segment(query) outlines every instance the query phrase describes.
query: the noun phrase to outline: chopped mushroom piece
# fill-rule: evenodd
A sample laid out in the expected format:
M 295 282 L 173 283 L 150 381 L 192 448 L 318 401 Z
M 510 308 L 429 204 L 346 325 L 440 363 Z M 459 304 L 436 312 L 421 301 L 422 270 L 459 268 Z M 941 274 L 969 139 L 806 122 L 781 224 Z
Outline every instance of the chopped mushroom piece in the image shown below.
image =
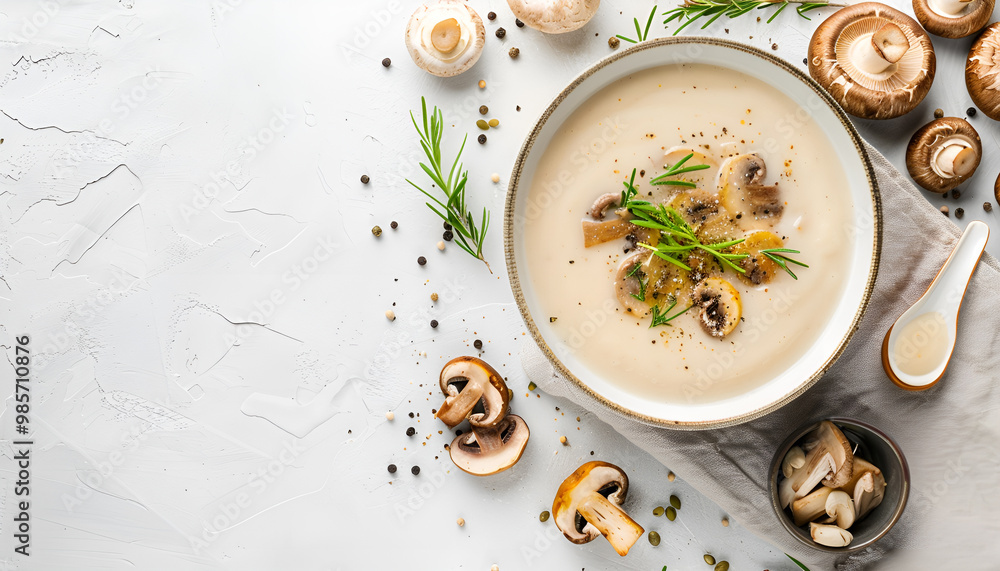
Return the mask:
M 581 466 L 560 485 L 553 502 L 552 513 L 557 526 L 572 543 L 581 544 L 589 542 L 601 535 L 606 538 L 619 555 L 625 556 L 629 550 L 644 533 L 644 529 L 624 512 L 620 506 L 626 498 L 629 484 L 627 475 L 617 466 L 602 461 L 591 461 Z
M 601 0 L 508 0 L 508 4 L 515 17 L 528 26 L 546 33 L 557 34 L 573 31 L 585 25 L 596 13 Z
M 850 544 L 853 540 L 853 535 L 849 532 L 835 525 L 829 525 L 810 523 L 810 533 L 813 540 L 818 544 L 833 547 L 844 547 Z
M 965 79 L 968 91 L 973 101 L 980 110 L 989 117 L 995 120 L 1000 120 L 1000 68 L 1000 21 L 991 25 L 976 39 L 971 48 L 967 59 Z
M 808 494 L 820 483 L 827 487 L 836 488 L 848 482 L 852 474 L 854 459 L 850 443 L 839 428 L 830 421 L 823 421 L 815 431 L 807 438 L 816 442 L 806 456 L 805 465 L 794 473 L 790 485 L 795 492 L 795 498 L 801 498 Z
M 898 10 L 877 2 L 865 2 L 838 10 L 817 27 L 810 42 L 808 55 L 809 73 L 819 83 L 852 115 L 870 119 L 887 119 L 897 117 L 910 111 L 920 103 L 930 88 L 935 73 L 936 61 L 932 45 L 926 33 L 916 21 Z
M 742 308 L 739 293 L 728 281 L 717 277 L 710 277 L 702 280 L 694 290 L 692 295 L 694 304 L 700 307 L 699 321 L 703 329 L 710 335 L 721 339 L 735 330 L 740 321 Z
M 981 140 L 977 132 L 966 120 L 953 117 L 947 117 L 934 120 L 915 132 L 909 142 L 906 153 L 906 164 L 910 175 L 921 187 L 933 192 L 944 193 L 953 189 L 971 177 L 980 163 L 982 152 Z
M 648 277 L 650 264 L 653 254 L 645 249 L 640 250 L 626 257 L 619 265 L 616 274 L 614 287 L 618 301 L 627 311 L 640 318 L 644 317 L 650 313 L 650 305 L 645 301 L 644 284 L 648 284 Z
M 509 397 L 507 387 L 499 373 L 483 360 L 469 356 L 462 356 L 451 360 L 443 367 L 439 377 L 439 385 L 446 398 L 435 415 L 451 428 L 455 427 L 467 418 L 473 426 L 486 427 L 494 427 L 507 412 Z M 482 412 L 475 411 L 477 406 L 482 407 Z
M 459 435 L 452 442 L 449 450 L 450 456 L 455 465 L 465 472 L 478 476 L 491 475 L 507 469 L 517 463 L 523 453 L 530 435 L 529 429 L 523 419 L 516 415 L 510 414 L 501 419 L 495 427 L 487 428 L 472 426 L 471 432 Z
M 664 166 L 673 166 L 687 156 L 692 155 L 686 162 L 684 166 L 707 165 L 711 168 L 686 173 L 666 178 L 668 179 L 683 180 L 696 184 L 698 188 L 710 188 L 715 183 L 719 169 L 719 163 L 714 157 L 691 147 L 677 146 L 666 149 L 663 159 Z
M 825 510 L 826 514 L 835 519 L 837 526 L 843 529 L 848 529 L 853 525 L 856 516 L 854 504 L 850 495 L 840 490 L 834 490 L 829 493 L 825 503 Z
M 994 9 L 995 0 L 911 0 L 915 16 L 927 31 L 938 36 L 955 39 L 969 36 L 981 30 L 989 21 Z
M 852 495 L 858 519 L 866 515 L 881 503 L 886 485 L 884 477 L 879 468 L 860 458 L 855 457 L 855 463 L 852 478 L 838 489 Z
M 834 490 L 827 487 L 821 487 L 803 497 L 797 499 L 791 504 L 793 517 L 796 526 L 800 526 L 815 520 L 819 517 L 827 513 L 827 499 Z
M 445 77 L 455 76 L 469 69 L 478 61 L 485 43 L 485 30 L 481 17 L 463 0 L 437 0 L 418 7 L 409 20 L 405 34 L 405 42 L 412 59 L 419 67 L 436 76 Z
M 764 161 L 758 154 L 743 154 L 726 159 L 720 166 L 717 183 L 721 204 L 733 215 L 740 215 L 740 222 L 743 227 L 757 219 L 781 216 L 783 206 L 777 185 L 764 185 L 767 169 Z

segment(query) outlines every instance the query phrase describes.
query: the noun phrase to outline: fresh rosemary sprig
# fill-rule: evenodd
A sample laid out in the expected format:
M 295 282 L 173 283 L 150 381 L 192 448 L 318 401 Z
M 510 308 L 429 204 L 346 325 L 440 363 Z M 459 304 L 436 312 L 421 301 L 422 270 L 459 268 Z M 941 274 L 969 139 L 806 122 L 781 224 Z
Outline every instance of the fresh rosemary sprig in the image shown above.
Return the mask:
M 682 25 L 672 33 L 676 35 L 689 25 L 702 18 L 710 18 L 700 28 L 705 29 L 722 16 L 733 18 L 741 16 L 755 10 L 777 7 L 774 13 L 768 18 L 767 23 L 771 23 L 775 18 L 791 4 L 795 4 L 797 14 L 807 20 L 811 20 L 805 13 L 812 10 L 825 7 L 846 8 L 847 4 L 835 2 L 813 2 L 805 0 L 790 0 L 780 1 L 758 0 L 685 0 L 682 4 L 675 8 L 664 13 L 664 25 L 677 21 L 684 21 Z
M 637 41 L 619 34 L 615 36 L 622 40 L 635 44 L 647 40 L 649 30 L 658 6 L 654 5 L 649 15 L 644 32 L 640 27 L 639 19 L 634 18 L 634 23 L 637 34 Z
M 692 165 L 687 167 L 683 166 L 687 161 L 693 157 L 692 152 L 673 165 L 668 166 L 666 172 L 650 180 L 651 185 L 663 186 L 662 185 L 678 186 L 696 189 L 697 185 L 693 182 L 681 180 L 664 180 L 668 177 L 710 168 L 707 164 Z
M 787 557 L 799 567 L 803 570 L 805 571 L 809 571 L 809 569 L 802 563 L 790 555 L 786 554 Z
M 636 262 L 635 266 L 626 274 L 626 278 L 635 276 L 639 283 L 640 289 L 639 294 L 631 294 L 631 296 L 639 301 L 645 301 L 646 282 L 643 281 L 644 274 L 640 276 L 642 272 L 640 271 L 642 264 L 641 262 Z
M 693 305 L 689 306 L 683 310 L 673 315 L 669 315 L 669 314 L 677 304 L 676 297 L 671 295 L 668 299 L 670 304 L 662 313 L 658 304 L 651 307 L 651 323 L 649 328 L 656 327 L 662 325 L 673 325 L 669 322 L 687 312 Z
M 477 224 L 473 215 L 466 205 L 466 195 L 468 173 L 459 162 L 467 139 L 467 134 L 449 171 L 446 180 L 443 169 L 441 143 L 444 125 L 442 112 L 435 106 L 429 116 L 425 98 L 421 97 L 422 117 L 422 129 L 411 111 L 410 115 L 414 126 L 421 138 L 421 145 L 427 157 L 429 165 L 421 162 L 420 166 L 432 181 L 444 194 L 444 202 L 408 179 L 410 184 L 419 190 L 433 202 L 426 205 L 453 228 L 457 245 L 475 258 L 481 260 L 492 273 L 491 268 L 482 253 L 483 246 L 490 219 L 490 212 L 484 206 L 481 224 Z
M 793 278 L 797 280 L 797 276 L 788 268 L 787 263 L 792 263 L 806 268 L 810 267 L 806 264 L 788 257 L 782 254 L 789 253 L 800 254 L 800 251 L 784 248 L 761 249 L 760 253 L 764 255 L 783 269 Z

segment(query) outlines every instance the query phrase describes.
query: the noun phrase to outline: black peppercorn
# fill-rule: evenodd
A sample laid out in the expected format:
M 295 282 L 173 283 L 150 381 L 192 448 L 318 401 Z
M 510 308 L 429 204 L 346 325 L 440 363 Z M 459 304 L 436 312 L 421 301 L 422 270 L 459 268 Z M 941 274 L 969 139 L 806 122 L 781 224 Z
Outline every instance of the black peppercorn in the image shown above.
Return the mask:
M 408 427 L 406 430 L 406 435 L 409 436 L 413 436 L 415 433 L 415 429 L 412 427 Z
M 443 233 L 443 239 L 446 241 L 450 241 L 454 238 L 452 231 L 448 230 Z
M 389 464 L 387 468 L 388 472 L 391 473 L 395 473 L 397 470 L 397 466 L 394 464 Z
M 957 208 L 955 211 L 955 217 L 961 219 L 964 215 L 964 209 L 962 208 Z
M 397 229 L 398 225 L 398 222 L 394 221 L 393 220 L 390 224 L 390 227 L 393 229 Z
M 983 207 L 986 212 L 991 212 L 993 208 L 992 203 L 987 201 L 988 202 L 984 202 Z
M 505 28 L 501 27 L 496 30 L 495 34 L 498 39 L 502 39 L 505 37 L 506 33 Z
M 977 113 L 977 111 L 975 107 L 969 107 L 966 112 L 969 117 L 975 117 Z
M 477 139 L 480 144 L 485 144 L 487 140 L 487 138 L 485 134 L 480 134 Z
M 391 63 L 391 62 L 390 58 L 386 57 L 381 62 L 383 66 L 387 68 L 390 67 Z
M 960 198 L 961 194 L 960 190 L 956 189 L 951 190 L 951 195 L 953 199 L 957 199 Z
M 474 346 L 477 350 L 481 350 L 483 346 L 483 344 L 481 340 L 477 339 L 474 342 Z
M 479 111 L 481 114 L 482 115 L 486 115 L 489 111 L 488 107 L 486 105 L 482 105 L 481 107 L 480 105 Z
M 418 466 L 413 466 L 411 469 L 411 473 L 414 475 L 418 475 L 420 472 L 420 467 Z
M 511 47 L 509 51 L 509 56 L 510 58 L 515 59 L 519 56 L 519 48 L 515 47 Z
M 367 175 L 362 175 L 360 178 L 361 182 L 364 184 L 368 184 L 370 180 L 369 176 Z
M 443 226 L 444 230 L 452 230 L 452 225 L 446 221 L 444 223 L 443 221 Z
M 430 326 L 433 328 L 437 328 L 439 323 L 438 322 L 437 320 L 431 320 L 430 322 Z
M 613 36 L 608 39 L 608 44 L 611 49 L 616 49 L 618 48 L 620 44 L 620 40 L 616 37 Z
M 519 19 L 517 19 L 516 18 L 515 23 L 518 28 L 523 28 L 525 24 Z
M 424 256 L 420 256 L 419 258 L 418 256 L 417 263 L 422 266 L 425 265 L 426 265 L 427 261 L 425 257 Z
M 492 21 L 496 19 L 497 15 L 495 12 L 491 11 L 490 11 L 487 16 L 490 21 Z

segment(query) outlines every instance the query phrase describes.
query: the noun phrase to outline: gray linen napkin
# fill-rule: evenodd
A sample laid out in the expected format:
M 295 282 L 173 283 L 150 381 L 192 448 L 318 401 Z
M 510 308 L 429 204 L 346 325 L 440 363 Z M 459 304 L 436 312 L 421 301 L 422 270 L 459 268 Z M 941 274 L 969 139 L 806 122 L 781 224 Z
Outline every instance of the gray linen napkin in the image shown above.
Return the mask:
M 876 150 L 866 144 L 878 178 L 884 209 L 884 237 L 879 272 L 871 303 L 853 340 L 835 365 L 815 386 L 786 406 L 758 420 L 730 428 L 702 431 L 677 431 L 644 425 L 603 407 L 571 382 L 557 375 L 535 344 L 528 344 L 520 357 L 528 377 L 545 391 L 584 406 L 718 504 L 749 530 L 816 569 L 1000 569 L 1000 414 L 1000 388 L 996 380 L 1000 357 L 1000 266 L 994 257 L 984 254 L 972 280 L 961 311 L 957 345 L 945 377 L 933 388 L 923 392 L 907 392 L 890 383 L 879 361 L 882 338 L 894 320 L 922 294 L 956 243 L 961 231 L 922 196 L 915 187 Z M 770 462 L 777 446 L 792 430 L 810 421 L 833 416 L 853 417 L 870 423 L 895 438 L 910 465 L 912 486 L 906 511 L 892 532 L 867 549 L 848 557 L 818 553 L 802 546 L 783 529 L 773 513 L 766 484 Z

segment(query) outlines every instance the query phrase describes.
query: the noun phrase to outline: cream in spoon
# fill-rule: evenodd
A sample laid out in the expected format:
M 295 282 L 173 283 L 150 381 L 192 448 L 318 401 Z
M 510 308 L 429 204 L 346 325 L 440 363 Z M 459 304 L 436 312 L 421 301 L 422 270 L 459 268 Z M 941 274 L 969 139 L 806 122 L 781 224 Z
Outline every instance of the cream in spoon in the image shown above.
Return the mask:
M 886 334 L 882 349 L 882 364 L 890 380 L 906 390 L 925 390 L 937 383 L 944 374 L 953 351 L 957 335 L 957 323 L 960 307 L 973 272 L 988 241 L 989 227 L 983 222 L 973 221 L 968 226 L 955 248 L 922 297 L 900 316 Z

